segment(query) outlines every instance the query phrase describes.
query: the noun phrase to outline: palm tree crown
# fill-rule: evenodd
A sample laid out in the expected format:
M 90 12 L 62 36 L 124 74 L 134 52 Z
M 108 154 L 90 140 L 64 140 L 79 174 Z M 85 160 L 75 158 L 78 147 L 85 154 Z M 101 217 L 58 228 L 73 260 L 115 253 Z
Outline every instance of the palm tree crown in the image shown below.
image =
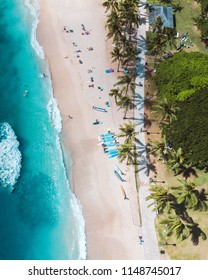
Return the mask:
M 125 143 L 128 143 L 135 140 L 135 135 L 139 133 L 135 131 L 135 129 L 136 127 L 134 122 L 129 121 L 129 122 L 122 125 L 120 125 L 120 134 L 119 132 L 118 137 L 123 137 L 127 138 L 125 139 Z

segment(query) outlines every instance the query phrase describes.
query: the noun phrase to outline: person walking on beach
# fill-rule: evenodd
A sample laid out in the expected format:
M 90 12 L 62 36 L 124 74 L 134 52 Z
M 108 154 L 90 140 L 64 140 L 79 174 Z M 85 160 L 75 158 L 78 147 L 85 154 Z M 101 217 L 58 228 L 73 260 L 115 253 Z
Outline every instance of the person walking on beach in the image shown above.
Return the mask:
M 142 245 L 144 241 L 142 238 L 142 236 L 139 236 L 139 244 Z
M 73 119 L 73 117 L 69 115 L 68 114 L 68 118 Z

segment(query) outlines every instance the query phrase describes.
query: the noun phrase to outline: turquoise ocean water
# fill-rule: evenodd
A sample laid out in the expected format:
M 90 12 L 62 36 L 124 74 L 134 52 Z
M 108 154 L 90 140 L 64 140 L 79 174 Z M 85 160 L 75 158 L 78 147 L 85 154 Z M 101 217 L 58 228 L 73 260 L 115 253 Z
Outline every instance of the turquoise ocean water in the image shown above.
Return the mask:
M 35 30 L 37 26 L 37 7 L 31 6 L 29 0 L 0 0 L 0 123 L 8 123 L 16 134 L 22 156 L 20 174 L 12 193 L 9 188 L 0 186 L 0 259 L 47 259 L 86 259 L 84 227 L 84 223 L 79 204 L 71 190 L 66 175 L 62 152 L 58 136 L 61 129 L 60 115 L 52 96 L 51 83 L 49 78 L 41 78 L 41 73 L 48 73 L 47 66 L 43 59 L 43 52 L 35 38 Z M 25 91 L 29 92 L 24 96 Z

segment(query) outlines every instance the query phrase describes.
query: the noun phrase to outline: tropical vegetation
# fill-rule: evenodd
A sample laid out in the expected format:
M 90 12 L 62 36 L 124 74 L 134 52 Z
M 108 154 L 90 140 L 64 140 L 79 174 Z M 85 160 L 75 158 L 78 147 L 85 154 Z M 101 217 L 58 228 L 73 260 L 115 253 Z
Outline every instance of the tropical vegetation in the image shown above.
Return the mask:
M 163 22 L 161 17 L 157 17 L 152 26 L 152 31 L 147 32 L 147 44 L 148 54 L 161 57 L 167 49 L 176 49 L 176 44 L 177 46 L 176 39 L 176 32 L 175 28 L 163 27 Z
M 176 150 L 181 149 L 186 157 L 186 162 L 191 165 L 201 169 L 207 169 L 208 165 L 208 122 L 207 115 L 208 93 L 208 89 L 199 91 L 193 94 L 188 98 L 184 101 L 179 101 L 177 104 L 178 110 L 176 113 L 176 119 L 171 122 L 170 125 L 163 128 L 163 133 L 170 144 L 172 148 Z
M 138 0 L 107 0 L 102 4 L 106 10 L 107 16 L 106 26 L 107 32 L 107 38 L 113 42 L 113 49 L 111 52 L 111 58 L 112 62 L 117 62 L 117 72 L 119 73 L 117 82 L 114 84 L 114 88 L 109 91 L 109 96 L 114 97 L 118 109 L 124 109 L 124 119 L 127 119 L 127 113 L 135 108 L 135 102 L 134 104 L 135 95 L 136 63 L 139 53 L 138 45 L 136 39 L 137 30 L 139 26 L 139 17 Z M 137 159 L 135 140 L 135 127 L 132 122 L 130 122 L 120 127 L 121 132 L 119 136 L 121 137 L 126 133 L 132 133 L 131 142 L 128 137 L 119 148 L 119 159 L 122 161 L 126 160 L 128 165 L 136 163 Z
M 124 138 L 124 143 L 119 146 L 119 155 L 118 157 L 121 163 L 122 162 L 126 159 L 127 165 L 135 165 L 139 162 L 138 161 L 137 159 L 139 155 L 136 148 L 136 144 L 139 140 L 135 137 L 138 133 L 135 129 L 136 127 L 134 122 L 130 121 L 127 123 L 122 124 L 124 125 L 120 125 L 120 129 L 119 127 L 120 132 L 117 137 Z
M 201 7 L 201 13 L 198 17 L 194 18 L 193 19 L 197 27 L 201 32 L 201 40 L 205 43 L 206 49 L 208 46 L 208 4 L 207 0 L 194 0 L 198 3 L 200 3 Z
M 159 216 L 163 216 L 158 220 L 165 228 L 165 235 L 168 237 L 173 236 L 180 241 L 182 241 L 190 237 L 194 245 L 198 245 L 200 236 L 202 240 L 208 239 L 205 233 L 193 219 L 190 215 L 189 210 L 191 209 L 195 211 L 206 211 L 208 208 L 207 199 L 207 195 L 204 189 L 198 190 L 195 183 L 184 180 L 179 180 L 179 185 L 170 187 L 164 186 L 159 186 L 153 185 L 150 190 L 150 194 L 146 199 L 152 201 L 149 207 L 154 206 L 153 211 L 156 211 Z
M 173 102 L 177 100 L 184 100 L 199 90 L 208 88 L 208 80 L 207 76 L 208 70 L 208 56 L 204 54 L 197 52 L 192 52 L 188 53 L 184 51 L 175 54 L 173 57 L 166 60 L 157 65 L 156 69 L 156 73 L 154 77 L 154 81 L 157 87 L 157 96 L 161 99 L 166 98 L 169 102 Z
M 207 69 L 208 56 L 201 53 L 195 52 L 188 53 L 183 51 L 173 57 L 159 63 L 156 67 L 156 72 L 153 78 L 157 88 L 157 99 L 152 107 L 152 112 L 155 116 L 161 129 L 161 141 L 150 141 L 148 145 L 149 154 L 154 154 L 157 158 L 165 163 L 167 167 L 175 176 L 182 175 L 182 179 L 177 186 L 158 186 L 154 185 L 150 190 L 150 194 L 147 199 L 153 201 L 154 209 L 158 214 L 158 220 L 163 230 L 163 237 L 170 238 L 175 238 L 181 241 L 186 239 L 190 239 L 194 245 L 198 245 L 200 237 L 204 241 L 206 238 L 206 231 L 191 217 L 190 213 L 197 211 L 207 211 L 207 193 L 203 187 L 200 191 L 194 182 L 188 182 L 186 178 L 193 176 L 197 177 L 198 170 L 202 169 L 207 173 L 208 161 L 208 154 L 207 149 L 208 143 L 207 118 L 208 86 L 206 73 Z
M 196 178 L 199 168 L 208 172 L 208 153 L 205 148 L 208 146 L 206 113 L 208 82 L 207 74 L 208 70 L 207 55 L 197 52 L 188 53 L 183 51 L 176 53 L 170 58 L 161 62 L 161 58 L 164 53 L 177 47 L 176 29 L 164 28 L 160 16 L 152 26 L 152 32 L 147 34 L 147 41 L 148 53 L 158 58 L 160 63 L 156 65 L 153 78 L 157 89 L 157 99 L 152 107 L 152 112 L 161 129 L 161 139 L 149 142 L 147 147 L 150 154 L 154 154 L 157 158 L 166 164 L 168 170 L 175 176 L 181 175 L 178 185 L 164 186 L 152 185 L 148 198 L 158 215 L 160 223 L 163 228 L 163 233 L 168 237 L 174 237 L 180 240 L 191 239 L 194 245 L 198 245 L 199 239 L 206 240 L 206 232 L 195 217 L 195 213 L 208 210 L 207 203 L 207 191 L 203 188 L 199 189 L 194 181 L 187 181 L 193 174 Z M 136 68 L 140 51 L 137 46 L 136 35 L 139 23 L 138 0 L 106 0 L 103 4 L 106 10 L 107 17 L 106 26 L 108 39 L 113 43 L 113 49 L 111 53 L 112 62 L 117 62 L 118 80 L 108 94 L 115 98 L 115 102 L 119 109 L 124 109 L 124 119 L 128 118 L 127 113 L 135 108 Z M 131 121 L 120 126 L 120 132 L 117 136 L 124 140 L 119 147 L 119 160 L 130 165 L 138 166 L 138 159 L 140 155 L 137 145 L 139 141 L 135 129 L 135 124 Z M 172 6 L 175 13 L 183 13 L 184 7 L 174 0 L 160 0 L 160 3 Z M 195 19 L 195 23 L 198 24 L 199 19 Z M 152 9 L 147 3 L 146 8 Z

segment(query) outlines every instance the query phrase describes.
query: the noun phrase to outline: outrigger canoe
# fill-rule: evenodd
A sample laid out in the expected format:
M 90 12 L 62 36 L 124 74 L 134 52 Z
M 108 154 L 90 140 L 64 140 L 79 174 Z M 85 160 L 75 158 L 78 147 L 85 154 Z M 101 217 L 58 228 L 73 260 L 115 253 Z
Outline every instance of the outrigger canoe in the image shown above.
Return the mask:
M 116 171 L 122 175 L 126 175 L 127 174 L 123 173 L 121 169 L 114 163 L 113 164 L 113 165 Z
M 126 182 L 120 175 L 117 171 L 118 170 L 114 170 L 114 173 L 120 181 L 125 182 Z
M 106 109 L 94 106 L 92 108 L 95 110 L 102 112 L 107 112 L 107 110 Z

